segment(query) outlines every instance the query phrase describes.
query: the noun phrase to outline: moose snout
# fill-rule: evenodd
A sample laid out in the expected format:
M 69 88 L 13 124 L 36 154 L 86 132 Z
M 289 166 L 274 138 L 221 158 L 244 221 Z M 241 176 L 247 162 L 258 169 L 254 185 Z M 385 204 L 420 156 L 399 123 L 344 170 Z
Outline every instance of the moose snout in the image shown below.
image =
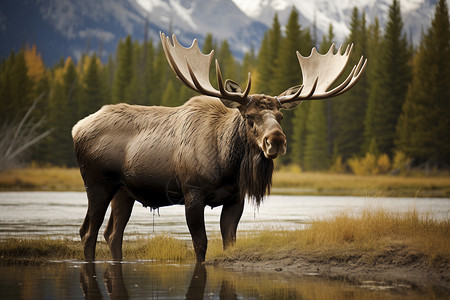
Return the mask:
M 287 145 L 286 138 L 285 134 L 282 131 L 278 130 L 274 130 L 270 132 L 264 137 L 263 148 L 264 155 L 268 158 L 275 158 L 279 155 L 284 155 L 286 152 Z

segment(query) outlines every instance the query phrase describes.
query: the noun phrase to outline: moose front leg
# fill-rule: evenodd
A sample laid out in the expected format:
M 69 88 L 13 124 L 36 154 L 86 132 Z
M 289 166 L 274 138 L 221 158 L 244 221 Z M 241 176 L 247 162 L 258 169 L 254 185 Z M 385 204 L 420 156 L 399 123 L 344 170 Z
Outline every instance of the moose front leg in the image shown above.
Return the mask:
M 223 243 L 223 248 L 225 249 L 229 246 L 234 244 L 236 240 L 236 235 L 237 227 L 243 212 L 244 206 L 244 200 L 239 198 L 238 194 L 231 200 L 235 200 L 230 204 L 224 204 L 222 209 L 220 221 L 220 226 Z
M 192 187 L 187 190 L 184 194 L 185 200 L 185 212 L 187 224 L 192 238 L 194 249 L 196 254 L 197 262 L 204 262 L 207 248 L 207 239 L 205 227 L 204 216 L 204 210 L 205 206 L 204 201 L 204 196 L 199 188 Z

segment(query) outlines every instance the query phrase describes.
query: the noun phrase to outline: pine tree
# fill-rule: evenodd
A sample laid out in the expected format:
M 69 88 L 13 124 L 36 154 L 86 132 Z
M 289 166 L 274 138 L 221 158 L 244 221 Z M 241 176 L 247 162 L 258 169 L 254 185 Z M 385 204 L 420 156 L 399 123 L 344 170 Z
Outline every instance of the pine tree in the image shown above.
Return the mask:
M 286 33 L 280 45 L 276 62 L 276 66 L 271 83 L 273 94 L 278 94 L 290 87 L 300 84 L 301 78 L 301 73 L 297 57 L 295 53 L 298 51 L 304 55 L 311 50 L 312 43 L 309 31 L 302 31 L 298 22 L 298 13 L 294 7 L 290 14 L 286 27 Z M 293 137 L 294 133 L 293 128 L 304 128 L 302 124 L 306 119 L 305 111 L 297 113 L 295 112 L 304 108 L 299 106 L 295 111 L 285 111 L 284 114 L 283 128 L 288 140 L 296 141 L 300 143 L 292 148 L 298 149 L 302 143 L 299 141 L 306 137 Z M 304 151 L 299 149 L 300 152 L 289 152 L 288 156 L 282 156 L 283 162 L 298 161 L 296 157 Z
M 327 131 L 327 125 L 325 111 L 326 106 L 324 101 L 316 101 L 310 104 L 306 126 L 306 136 L 304 164 L 306 170 L 326 170 L 329 166 L 329 161 Z
M 77 120 L 76 115 L 75 103 L 78 92 L 78 75 L 72 60 L 68 57 L 64 67 L 58 67 L 53 69 L 53 75 L 48 107 L 49 115 L 49 126 L 53 129 L 46 143 L 45 148 L 51 150 L 46 154 L 47 161 L 53 164 L 63 166 L 75 166 L 76 164 L 73 148 L 73 144 L 71 136 L 71 130 Z
M 445 0 L 440 0 L 436 6 L 431 26 L 422 38 L 417 54 L 414 60 L 413 78 L 408 90 L 402 112 L 397 129 L 397 144 L 399 149 L 407 155 L 415 159 L 417 164 L 427 162 L 434 165 L 445 164 L 450 164 L 450 91 L 449 87 L 450 79 L 450 28 L 448 8 Z
M 364 141 L 364 121 L 367 104 L 368 86 L 365 72 L 357 85 L 344 95 L 333 99 L 333 110 L 335 114 L 334 138 L 335 148 L 338 154 L 344 160 L 356 155 L 360 155 Z M 357 64 L 363 54 L 367 59 L 366 48 L 367 38 L 366 34 L 365 13 L 360 18 L 358 10 L 355 6 L 353 10 L 350 28 L 350 35 L 347 40 L 347 44 L 353 43 L 353 48 L 352 55 L 349 61 L 349 67 L 343 78 L 349 73 L 351 67 Z
M 304 54 L 306 53 L 301 50 L 305 41 L 302 40 L 302 33 L 298 19 L 298 13 L 294 7 L 290 14 L 286 27 L 286 32 L 279 48 L 278 55 L 276 61 L 276 68 L 273 75 L 272 88 L 275 94 L 279 94 L 288 88 L 299 84 L 301 79 L 301 75 L 298 60 L 295 54 L 297 50 Z
M 272 28 L 268 31 L 266 33 L 262 42 L 260 50 L 258 57 L 258 79 L 256 82 L 256 90 L 263 93 L 267 94 L 272 95 L 278 92 L 273 89 L 274 79 L 274 74 L 276 66 L 276 58 L 277 60 L 280 45 L 282 42 L 282 36 L 280 23 L 279 23 L 277 14 L 275 14 L 272 25 Z
M 101 74 L 100 62 L 95 54 L 90 58 L 88 68 L 85 75 L 83 77 L 83 97 L 80 98 L 79 105 L 79 111 L 80 119 L 98 110 L 105 102 Z
M 164 91 L 162 95 L 161 105 L 163 106 L 174 107 L 180 105 L 179 99 L 177 95 L 177 92 L 173 83 L 173 80 L 169 80 Z
M 204 54 L 208 54 L 213 50 L 217 48 L 216 46 L 217 46 L 214 41 L 213 36 L 211 33 L 207 33 L 203 44 L 202 51 Z
M 267 85 L 266 89 L 268 94 L 273 95 L 278 92 L 273 88 L 276 83 L 274 78 L 275 78 L 274 74 L 276 70 L 276 66 L 274 64 L 278 58 L 280 46 L 283 40 L 283 37 L 281 31 L 281 26 L 278 20 L 277 14 L 275 14 L 271 30 L 269 30 L 269 59 L 268 63 L 270 64 L 270 72 L 266 82 L 264 83 Z
M 115 74 L 115 67 L 114 60 L 112 55 L 109 55 L 107 62 L 103 68 L 101 68 L 101 72 L 103 91 L 103 97 L 105 100 L 105 104 L 110 103 L 112 103 L 112 93 L 113 85 Z
M 12 119 L 26 114 L 25 113 L 32 103 L 33 99 L 33 83 L 28 76 L 28 70 L 25 58 L 25 52 L 22 48 L 18 53 L 11 53 L 11 54 L 6 61 L 3 69 L 0 86 L 0 119 L 12 121 Z
M 375 73 L 376 67 L 374 66 L 378 65 L 378 60 L 379 58 L 378 53 L 380 52 L 382 39 L 382 35 L 380 27 L 378 18 L 375 18 L 374 22 L 370 25 L 368 29 L 367 50 L 367 56 L 370 57 L 370 65 L 374 67 L 366 68 L 365 72 L 367 73 L 367 79 L 369 86 L 369 91 L 372 90 L 372 86 L 375 81 L 376 75 L 376 71 Z
M 269 33 L 267 30 L 262 40 L 259 51 L 257 61 L 258 61 L 257 65 L 257 69 L 258 77 L 255 81 L 255 89 L 258 93 L 262 93 L 269 94 L 268 90 L 270 89 L 268 82 L 270 82 L 271 77 L 273 74 L 271 71 L 271 66 L 273 65 L 273 61 L 270 61 L 269 55 L 270 51 L 269 46 Z
M 378 18 L 375 18 L 374 23 L 369 26 L 368 31 L 368 55 L 370 58 L 370 67 L 365 70 L 368 83 L 368 98 L 370 95 L 377 86 L 377 76 L 379 60 L 380 59 L 379 55 L 382 45 L 382 41 L 383 39 L 379 23 Z M 377 147 L 376 152 L 379 152 L 375 139 L 371 134 L 369 129 L 372 123 L 373 114 L 372 116 L 371 112 L 376 108 L 372 106 L 376 104 L 374 101 L 367 101 L 366 115 L 364 121 L 364 143 L 362 148 L 363 152 L 369 153 L 373 153 L 372 149 L 374 148 L 374 144 Z
M 36 86 L 38 82 L 42 80 L 45 75 L 45 73 L 46 69 L 40 53 L 37 52 L 37 50 L 36 45 L 34 45 L 30 48 L 25 49 L 24 56 L 25 54 L 25 60 L 27 68 L 27 74 L 28 78 L 32 81 L 34 87 L 35 86 Z
M 150 93 L 150 103 L 153 105 L 160 105 L 162 100 L 162 95 L 166 88 L 166 86 L 169 76 L 169 70 L 171 73 L 170 67 L 167 62 L 164 52 L 161 46 L 158 49 L 154 62 L 153 71 L 154 76 L 153 79 L 153 89 Z M 178 87 L 182 86 L 181 82 L 177 83 Z
M 154 77 L 155 79 L 156 75 L 154 72 L 155 50 L 152 40 L 151 40 L 146 43 L 146 45 L 144 48 L 145 67 L 144 76 L 145 95 L 144 93 L 145 102 L 143 104 L 147 105 L 151 105 L 150 98 L 151 92 L 154 88 Z
M 248 77 L 248 73 L 254 74 L 253 70 L 257 69 L 256 68 L 256 59 L 254 47 L 252 46 L 249 52 L 247 52 L 244 56 L 242 64 L 242 69 L 240 77 L 243 84 L 246 84 Z
M 125 90 L 125 99 L 127 99 L 127 102 L 133 104 L 144 104 L 146 101 L 146 86 L 147 84 L 145 74 L 146 76 L 145 67 L 146 67 L 145 63 L 146 55 L 144 52 L 144 44 L 140 45 L 136 40 L 133 45 L 133 54 L 132 77 L 129 84 Z
M 133 60 L 133 46 L 131 36 L 128 35 L 124 42 L 120 41 L 117 49 L 117 69 L 113 89 L 113 97 L 112 101 L 115 103 L 127 101 L 125 100 L 126 91 L 132 79 L 133 71 L 132 72 Z
M 227 78 L 231 78 L 236 81 L 237 75 L 237 70 L 235 61 L 231 51 L 230 48 L 228 41 L 226 39 L 222 41 L 220 48 L 218 52 L 217 58 L 220 64 L 221 73 L 222 73 L 224 79 Z M 214 80 L 217 81 L 217 79 Z
M 290 141 L 288 138 L 288 146 L 292 149 L 288 151 L 290 158 L 290 162 L 294 163 L 298 165 L 303 168 L 305 168 L 305 152 L 307 132 L 307 124 L 309 112 L 309 109 L 312 103 L 309 101 L 303 101 L 294 111 L 292 134 Z M 283 120 L 283 130 L 285 126 L 285 122 Z
M 69 126 L 73 126 L 80 119 L 85 117 L 87 115 L 76 113 L 80 111 L 78 106 L 81 98 L 81 88 L 79 80 L 79 76 L 77 72 L 76 68 L 70 56 L 66 61 L 64 69 L 63 84 L 63 92 L 66 99 L 65 105 L 68 111 L 72 113 L 66 117 L 69 124 Z
M 51 162 L 52 165 L 61 165 L 59 166 L 67 165 L 65 157 L 68 150 L 67 145 L 67 137 L 70 137 L 70 132 L 67 131 L 66 117 L 68 112 L 65 105 L 65 100 L 64 87 L 62 83 L 58 81 L 53 81 L 48 106 L 49 117 L 48 118 L 50 128 L 53 130 L 48 138 L 44 141 L 45 143 L 44 147 L 49 151 L 44 154 L 46 161 Z
M 385 28 L 385 32 L 378 55 L 377 64 L 371 66 L 375 72 L 371 88 L 366 116 L 366 124 L 365 133 L 366 145 L 370 145 L 372 139 L 375 139 L 381 153 L 393 154 L 395 134 L 396 128 L 406 94 L 407 89 L 411 76 L 411 70 L 410 61 L 411 55 L 406 37 L 403 31 L 403 24 L 400 13 L 400 6 L 398 0 L 394 0 L 389 9 L 389 17 Z

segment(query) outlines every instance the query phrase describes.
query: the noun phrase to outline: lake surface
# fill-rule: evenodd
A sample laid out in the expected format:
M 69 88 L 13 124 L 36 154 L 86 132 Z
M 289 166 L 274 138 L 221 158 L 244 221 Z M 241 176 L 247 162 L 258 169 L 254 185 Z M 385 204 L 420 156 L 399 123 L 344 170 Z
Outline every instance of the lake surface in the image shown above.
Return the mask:
M 212 266 L 181 264 L 159 263 L 148 261 L 131 261 L 119 263 L 107 262 L 86 263 L 79 261 L 63 261 L 61 262 L 51 262 L 43 266 L 0 266 L 0 299 L 7 299 L 386 299 L 448 299 L 444 291 L 428 287 L 423 289 L 399 282 L 385 282 L 368 280 L 357 282 L 343 278 L 319 278 L 313 275 L 294 278 L 285 275 L 260 273 L 231 272 Z
M 363 209 L 370 209 L 382 207 L 390 211 L 399 212 L 415 209 L 420 213 L 428 213 L 432 216 L 439 219 L 448 219 L 450 215 L 450 199 L 446 198 L 376 198 L 321 196 L 282 196 L 272 195 L 267 198 L 259 208 L 247 202 L 238 229 L 238 234 L 247 231 L 252 231 L 270 228 L 297 229 L 307 225 L 313 219 L 329 217 L 343 211 L 359 214 Z M 87 206 L 87 200 L 85 192 L 0 192 L 0 240 L 9 237 L 29 237 L 46 235 L 54 237 L 62 236 L 70 238 L 79 239 L 78 232 L 86 214 Z M 184 215 L 184 206 L 163 207 L 158 210 L 152 211 L 136 202 L 129 222 L 125 230 L 125 238 L 133 238 L 137 236 L 167 233 L 180 238 L 186 239 L 190 238 Z M 205 219 L 208 235 L 220 232 L 219 225 L 221 206 L 213 209 L 205 207 Z M 109 214 L 109 209 L 106 216 L 100 232 L 105 228 Z
M 0 266 L 0 299 L 283 299 L 448 299 L 448 292 L 432 287 L 418 287 L 405 282 L 372 281 L 370 277 L 358 281 L 348 278 L 325 278 L 312 275 L 292 278 L 285 274 L 232 272 L 213 266 L 134 260 L 119 262 L 100 261 L 93 263 L 74 260 L 49 262 L 41 266 Z M 420 213 L 428 214 L 438 219 L 448 219 L 450 215 L 450 199 L 375 198 L 302 196 L 274 196 L 268 197 L 258 209 L 247 203 L 237 233 L 257 231 L 263 229 L 297 229 L 308 225 L 313 219 L 329 217 L 343 211 L 357 214 L 366 209 L 384 208 L 391 211 L 400 212 L 415 209 Z M 85 193 L 71 192 L 0 192 L 0 239 L 11 237 L 31 238 L 38 236 L 63 237 L 79 240 L 78 231 L 86 214 L 87 202 Z M 136 203 L 125 233 L 126 238 L 164 233 L 183 239 L 190 239 L 184 216 L 184 206 L 163 207 L 159 211 L 151 211 Z M 208 206 L 205 211 L 207 235 L 219 234 L 220 207 L 211 210 Z M 108 211 L 102 230 L 108 221 Z

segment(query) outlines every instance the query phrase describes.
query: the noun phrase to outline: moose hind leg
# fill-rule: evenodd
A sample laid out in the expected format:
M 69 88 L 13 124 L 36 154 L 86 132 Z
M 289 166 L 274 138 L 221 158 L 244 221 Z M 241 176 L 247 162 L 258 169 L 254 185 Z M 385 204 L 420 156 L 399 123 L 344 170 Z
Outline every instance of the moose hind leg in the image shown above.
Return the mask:
M 115 191 L 112 188 L 106 189 L 102 187 L 97 187 L 93 188 L 87 188 L 88 204 L 88 209 L 86 217 L 80 230 L 81 239 L 84 245 L 84 253 L 85 259 L 91 261 L 95 259 L 95 251 L 97 238 L 100 227 L 103 222 L 106 211 L 113 196 Z
M 237 196 L 232 200 L 236 200 L 229 204 L 224 204 L 222 210 L 221 214 L 220 223 L 221 232 L 223 243 L 223 248 L 225 249 L 229 246 L 234 244 L 236 240 L 236 233 L 239 222 L 243 212 L 244 204 L 244 200 L 240 200 L 238 196 Z
M 121 189 L 116 193 L 111 202 L 111 214 L 106 228 L 104 234 L 105 239 L 107 242 L 114 260 L 122 260 L 122 248 L 123 236 L 124 230 L 132 212 L 134 201 L 125 191 Z

